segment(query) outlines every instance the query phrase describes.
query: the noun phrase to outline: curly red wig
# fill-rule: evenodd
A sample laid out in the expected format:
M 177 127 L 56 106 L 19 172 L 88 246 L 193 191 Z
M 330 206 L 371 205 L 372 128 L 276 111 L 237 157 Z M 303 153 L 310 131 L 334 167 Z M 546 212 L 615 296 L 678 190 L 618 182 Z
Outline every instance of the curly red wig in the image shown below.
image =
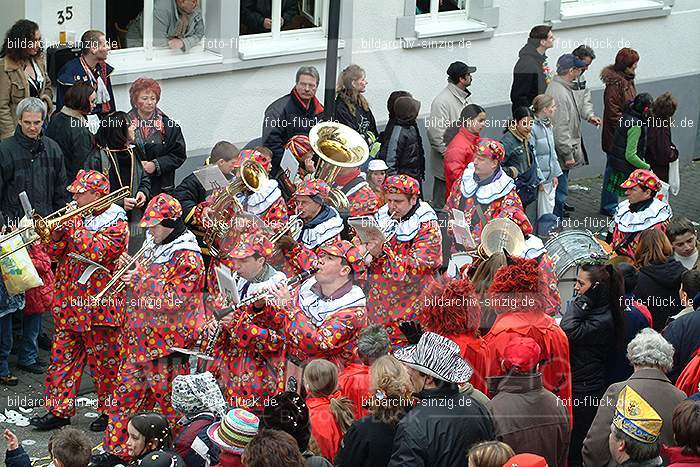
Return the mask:
M 544 297 L 539 291 L 539 265 L 536 259 L 513 258 L 510 264 L 501 267 L 496 273 L 488 292 L 488 297 L 491 307 L 498 313 L 513 311 L 545 311 Z
M 424 306 L 419 316 L 420 324 L 427 330 L 445 336 L 461 334 L 474 334 L 479 327 L 481 319 L 481 307 L 479 301 L 479 295 L 469 279 L 457 279 L 449 281 L 443 289 L 437 284 L 427 291 L 424 297 Z
M 141 93 L 145 91 L 150 91 L 154 92 L 156 96 L 156 100 L 159 101 L 161 96 L 161 88 L 158 82 L 152 78 L 148 78 L 142 77 L 133 82 L 129 89 L 130 102 L 133 108 L 135 105 L 136 101 Z

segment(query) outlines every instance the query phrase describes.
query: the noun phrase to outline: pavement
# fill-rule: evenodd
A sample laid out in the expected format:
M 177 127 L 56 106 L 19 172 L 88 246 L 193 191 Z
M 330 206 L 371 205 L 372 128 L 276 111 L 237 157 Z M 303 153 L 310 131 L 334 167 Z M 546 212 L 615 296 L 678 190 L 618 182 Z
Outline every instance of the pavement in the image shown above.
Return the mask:
M 571 181 L 569 203 L 576 208 L 568 222 L 567 227 L 598 231 L 608 224 L 606 218 L 598 213 L 599 207 L 601 177 Z M 6 410 L 20 411 L 31 409 L 31 413 L 22 414 L 27 417 L 44 414 L 43 404 L 44 376 L 31 374 L 19 370 L 14 370 L 20 381 L 19 387 L 0 387 L 0 414 L 5 414 Z M 693 162 L 681 168 L 681 190 L 678 196 L 670 198 L 674 216 L 684 216 L 694 221 L 700 220 L 700 204 L 698 200 L 697 182 L 700 178 L 700 162 Z M 96 396 L 92 391 L 92 386 L 89 376 L 83 376 L 81 396 L 76 404 L 77 415 L 72 418 L 72 426 L 84 431 L 96 447 L 102 442 L 103 434 L 90 432 L 87 426 L 94 420 Z M 48 464 L 46 449 L 51 432 L 37 432 L 31 427 L 21 427 L 5 423 L 0 423 L 3 428 L 11 428 L 18 436 L 30 456 L 35 459 L 34 465 L 43 466 Z M 40 350 L 40 359 L 49 361 L 48 351 Z M 10 358 L 10 367 L 14 368 L 16 358 L 13 354 Z M 50 317 L 47 316 L 46 328 L 50 328 Z

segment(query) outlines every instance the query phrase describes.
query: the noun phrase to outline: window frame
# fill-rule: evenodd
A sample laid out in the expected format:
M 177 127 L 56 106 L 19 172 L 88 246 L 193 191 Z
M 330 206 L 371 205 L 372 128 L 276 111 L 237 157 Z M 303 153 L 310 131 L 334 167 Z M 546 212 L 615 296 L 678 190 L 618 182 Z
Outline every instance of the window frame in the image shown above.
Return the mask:
M 280 31 L 280 21 L 273 18 L 273 32 L 240 36 L 240 0 L 206 0 L 207 6 L 202 12 L 205 23 L 205 39 L 202 46 L 197 46 L 187 53 L 153 47 L 146 34 L 147 27 L 152 32 L 152 10 L 154 0 L 144 0 L 144 9 L 151 7 L 151 14 L 144 13 L 144 47 L 129 48 L 111 52 L 109 61 L 115 68 L 112 78 L 113 85 L 127 84 L 146 73 L 156 79 L 164 79 L 198 75 L 261 67 L 275 64 L 296 63 L 300 61 L 320 60 L 325 58 L 327 39 L 327 16 L 329 0 L 316 0 L 323 8 L 323 21 L 320 27 L 289 31 Z M 352 51 L 351 42 L 346 35 L 352 34 L 353 15 L 353 2 L 341 2 L 341 15 L 339 53 L 341 63 L 349 63 Z M 91 12 L 91 28 L 105 30 L 106 22 L 106 0 L 90 0 Z M 281 12 L 281 0 L 272 0 L 274 6 L 278 3 Z M 256 53 L 255 47 L 260 47 L 261 53 Z M 246 45 L 250 48 L 247 54 L 245 50 Z
M 467 4 L 466 9 L 444 12 L 435 12 L 416 15 L 416 0 L 404 0 L 404 15 L 397 18 L 396 38 L 401 40 L 401 44 L 405 48 L 427 47 L 432 44 L 431 38 L 439 38 L 439 41 L 448 41 L 461 38 L 472 40 L 486 39 L 493 37 L 495 28 L 499 25 L 499 7 L 493 7 L 493 0 L 466 0 Z M 435 1 L 431 1 L 431 11 Z
M 582 12 L 576 13 L 576 3 L 566 3 L 562 11 L 562 0 L 545 0 L 545 16 L 544 20 L 551 23 L 554 30 L 613 23 L 625 21 L 664 17 L 669 15 L 676 0 L 621 0 L 614 3 L 612 8 L 606 10 L 590 13 L 584 4 L 578 5 Z M 627 8 L 620 8 L 620 5 L 627 5 Z

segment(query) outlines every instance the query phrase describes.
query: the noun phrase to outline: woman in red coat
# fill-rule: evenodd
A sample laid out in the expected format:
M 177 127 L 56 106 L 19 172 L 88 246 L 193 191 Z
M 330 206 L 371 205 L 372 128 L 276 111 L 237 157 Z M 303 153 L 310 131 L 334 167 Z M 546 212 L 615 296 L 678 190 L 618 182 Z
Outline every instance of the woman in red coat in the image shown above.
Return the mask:
M 446 141 L 447 145 L 444 156 L 444 171 L 446 183 L 446 195 L 450 194 L 453 184 L 460 179 L 467 165 L 473 160 L 475 149 L 480 139 L 480 132 L 484 128 L 486 119 L 486 112 L 481 106 L 474 104 L 469 104 L 462 111 L 460 117 L 462 125 L 454 136 L 450 142 Z M 447 132 L 446 139 L 449 139 L 450 132 Z
M 478 390 L 485 393 L 486 389 L 485 379 L 486 375 L 486 346 L 478 331 L 481 318 L 481 310 L 479 297 L 472 283 L 467 279 L 451 280 L 440 290 L 433 289 L 425 296 L 423 301 L 425 305 L 418 318 L 423 327 L 427 330 L 441 335 L 450 339 L 459 345 L 461 355 L 469 364 L 473 368 L 474 372 L 469 382 Z

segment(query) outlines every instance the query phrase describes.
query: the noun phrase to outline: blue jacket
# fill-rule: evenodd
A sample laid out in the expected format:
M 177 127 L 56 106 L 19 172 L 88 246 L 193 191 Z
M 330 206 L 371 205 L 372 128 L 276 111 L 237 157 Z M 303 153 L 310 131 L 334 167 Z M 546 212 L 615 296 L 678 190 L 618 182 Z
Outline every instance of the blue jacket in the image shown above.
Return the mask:
M 530 139 L 534 146 L 537 163 L 539 169 L 541 173 L 543 182 L 549 182 L 563 173 L 556 154 L 554 136 L 551 125 L 537 118 L 533 122 Z
M 16 449 L 6 451 L 5 461 L 6 467 L 31 467 L 31 463 L 30 459 L 28 455 L 22 446 L 20 446 Z

